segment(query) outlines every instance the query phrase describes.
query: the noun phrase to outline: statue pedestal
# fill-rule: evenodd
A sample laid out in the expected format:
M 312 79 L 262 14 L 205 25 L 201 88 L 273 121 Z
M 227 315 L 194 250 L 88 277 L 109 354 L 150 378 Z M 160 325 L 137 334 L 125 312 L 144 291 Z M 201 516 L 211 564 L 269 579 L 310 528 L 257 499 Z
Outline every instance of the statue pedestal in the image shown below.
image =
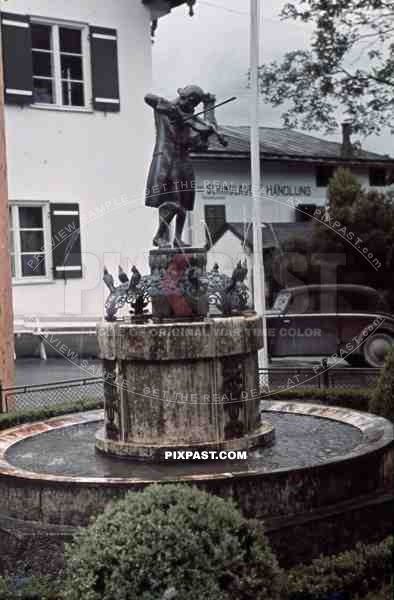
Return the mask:
M 199 451 L 203 450 L 244 449 L 274 442 L 273 427 L 260 422 L 257 351 L 262 347 L 262 320 L 254 315 L 245 316 L 210 319 L 199 322 L 146 323 L 134 325 L 121 322 L 104 322 L 98 326 L 98 337 L 101 356 L 104 360 L 106 428 L 97 434 L 96 446 L 99 450 L 116 456 L 157 461 L 163 460 L 167 450 Z
M 207 254 L 205 249 L 191 248 L 172 248 L 151 250 L 149 254 L 149 264 L 151 272 L 151 277 L 155 284 L 151 291 L 152 315 L 154 320 L 194 320 L 204 318 L 208 313 L 208 298 L 207 291 L 208 283 L 206 277 Z

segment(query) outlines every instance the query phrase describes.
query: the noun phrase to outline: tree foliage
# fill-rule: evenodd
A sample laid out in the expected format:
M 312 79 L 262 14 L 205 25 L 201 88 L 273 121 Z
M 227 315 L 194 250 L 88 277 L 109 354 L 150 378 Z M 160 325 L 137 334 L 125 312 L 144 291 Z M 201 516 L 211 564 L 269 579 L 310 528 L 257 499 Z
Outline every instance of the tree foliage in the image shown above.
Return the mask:
M 289 240 L 276 259 L 275 273 L 282 273 L 279 284 L 282 288 L 290 285 L 334 282 L 367 285 L 381 291 L 387 303 L 394 311 L 394 282 L 391 275 L 394 271 L 394 207 L 392 194 L 363 189 L 355 176 L 348 169 L 339 168 L 329 183 L 327 209 L 316 216 L 314 233 L 310 240 Z M 328 282 L 327 277 L 330 272 L 335 279 Z
M 353 125 L 353 130 L 366 134 L 378 133 L 387 126 L 394 132 L 394 0 L 298 0 L 293 3 L 286 4 L 281 14 L 284 19 L 291 19 L 312 25 L 313 32 L 310 50 L 295 50 L 287 53 L 281 62 L 275 61 L 260 68 L 261 90 L 265 100 L 275 106 L 291 104 L 282 116 L 285 126 L 306 129 L 322 129 L 330 133 L 338 127 L 336 116 L 338 107 L 342 108 Z

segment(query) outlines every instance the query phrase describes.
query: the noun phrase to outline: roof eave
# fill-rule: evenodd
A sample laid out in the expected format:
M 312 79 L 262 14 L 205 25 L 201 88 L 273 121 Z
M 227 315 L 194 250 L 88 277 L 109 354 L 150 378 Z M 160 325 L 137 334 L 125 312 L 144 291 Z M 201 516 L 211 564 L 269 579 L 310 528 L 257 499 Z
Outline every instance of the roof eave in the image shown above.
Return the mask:
M 191 12 L 192 10 L 193 2 L 188 3 L 188 0 L 142 0 L 142 3 L 148 8 L 149 8 L 154 18 L 159 18 L 169 13 L 172 9 L 182 5 L 183 4 L 189 4 Z
M 386 158 L 347 158 L 320 156 L 309 156 L 287 155 L 261 152 L 261 157 L 265 160 L 293 162 L 301 162 L 326 163 L 343 165 L 345 163 L 354 166 L 360 165 L 381 166 L 394 166 L 394 159 L 390 157 Z M 214 151 L 207 151 L 209 152 L 195 153 L 190 154 L 192 158 L 204 160 L 209 159 L 233 159 L 237 158 L 244 159 L 250 159 L 250 152 Z

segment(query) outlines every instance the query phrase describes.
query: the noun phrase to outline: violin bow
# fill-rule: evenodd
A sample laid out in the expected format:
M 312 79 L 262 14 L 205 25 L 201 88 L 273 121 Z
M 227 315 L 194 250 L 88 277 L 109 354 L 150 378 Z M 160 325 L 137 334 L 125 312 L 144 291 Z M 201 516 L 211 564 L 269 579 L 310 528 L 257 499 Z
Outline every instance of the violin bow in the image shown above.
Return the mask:
M 218 108 L 236 100 L 237 100 L 237 97 L 232 97 L 216 105 L 211 108 L 201 111 L 183 120 L 183 122 L 186 122 L 193 119 L 193 118 L 206 114 L 207 112 L 211 112 L 217 108 Z

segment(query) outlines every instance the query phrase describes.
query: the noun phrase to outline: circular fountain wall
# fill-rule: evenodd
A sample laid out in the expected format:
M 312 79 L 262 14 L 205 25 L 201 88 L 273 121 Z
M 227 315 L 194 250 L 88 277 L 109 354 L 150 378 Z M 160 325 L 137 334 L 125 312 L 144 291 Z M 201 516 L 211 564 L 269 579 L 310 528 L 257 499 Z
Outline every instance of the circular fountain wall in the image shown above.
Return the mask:
M 103 415 L 100 410 L 18 427 L 0 434 L 0 485 L 1 513 L 11 518 L 32 521 L 38 524 L 87 525 L 91 516 L 102 512 L 107 502 L 129 491 L 137 491 L 154 482 L 180 482 L 192 484 L 224 497 L 233 497 L 247 516 L 266 519 L 295 516 L 373 494 L 383 494 L 391 491 L 393 482 L 392 463 L 393 430 L 389 422 L 379 417 L 344 409 L 297 403 L 263 402 L 264 418 L 272 421 L 279 434 L 275 446 L 249 452 L 248 460 L 154 464 L 133 463 L 110 459 L 94 453 L 93 442 L 96 429 L 102 424 Z

